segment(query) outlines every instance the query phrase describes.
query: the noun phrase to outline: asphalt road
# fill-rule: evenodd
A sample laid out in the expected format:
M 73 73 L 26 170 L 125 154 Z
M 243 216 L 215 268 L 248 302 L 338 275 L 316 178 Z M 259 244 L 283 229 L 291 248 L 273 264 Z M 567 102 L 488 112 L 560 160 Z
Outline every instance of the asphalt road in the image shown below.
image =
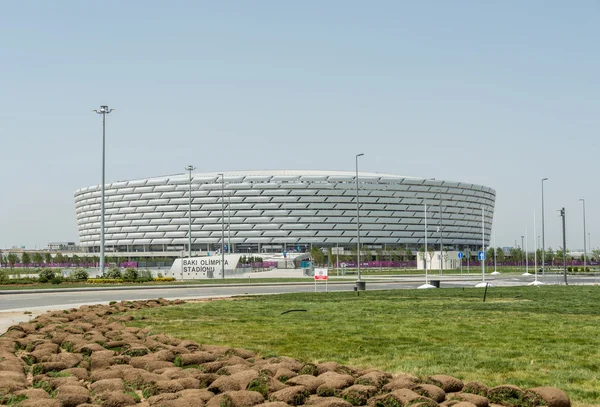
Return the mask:
M 194 299 L 223 297 L 241 295 L 273 294 L 299 292 L 314 292 L 315 288 L 314 283 L 292 284 L 281 284 L 212 285 L 171 287 L 148 289 L 143 287 L 128 289 L 113 290 L 109 289 L 103 290 L 99 289 L 89 290 L 83 289 L 66 292 L 54 292 L 50 290 L 33 293 L 27 290 L 16 292 L 0 292 L 0 311 L 33 310 L 41 308 L 65 308 L 79 306 L 85 304 L 106 303 L 111 301 L 132 300 L 139 300 L 162 297 L 168 299 Z M 408 277 L 402 278 L 390 277 L 388 281 L 374 281 L 366 280 L 367 290 L 383 290 L 416 288 L 424 282 L 422 278 Z M 533 276 L 500 276 L 488 276 L 485 280 L 494 286 L 523 286 L 533 281 Z M 472 287 L 481 280 L 479 276 L 473 274 L 469 276 L 444 276 L 441 280 L 441 287 Z M 569 276 L 569 284 L 594 284 L 600 281 L 600 277 L 588 276 Z M 328 291 L 352 291 L 354 287 L 354 281 L 339 283 L 331 283 L 327 285 Z M 539 280 L 547 284 L 562 284 L 564 278 L 560 275 L 539 276 Z M 318 282 L 317 291 L 325 291 L 325 282 Z M 432 273 L 431 280 L 440 278 Z

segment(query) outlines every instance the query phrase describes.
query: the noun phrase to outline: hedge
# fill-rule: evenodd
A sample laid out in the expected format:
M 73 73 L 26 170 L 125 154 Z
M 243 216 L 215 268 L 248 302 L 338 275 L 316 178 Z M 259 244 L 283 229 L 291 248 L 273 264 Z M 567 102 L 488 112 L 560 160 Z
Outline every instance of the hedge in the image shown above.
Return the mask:
M 175 281 L 175 278 L 171 277 L 163 277 L 161 278 L 148 279 L 146 278 L 140 278 L 133 280 L 129 279 L 117 278 L 113 279 L 107 278 L 91 278 L 87 280 L 88 283 L 95 284 L 113 284 L 132 283 L 136 283 L 153 282 L 151 281 L 160 282 L 166 282 Z

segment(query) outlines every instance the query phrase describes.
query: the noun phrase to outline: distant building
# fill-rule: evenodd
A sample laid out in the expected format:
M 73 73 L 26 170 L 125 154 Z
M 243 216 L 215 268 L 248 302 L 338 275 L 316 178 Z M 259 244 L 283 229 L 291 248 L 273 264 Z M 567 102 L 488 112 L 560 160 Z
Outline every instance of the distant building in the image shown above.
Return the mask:
M 52 243 L 48 243 L 48 250 L 53 251 L 77 251 L 78 247 L 75 242 L 50 242 Z

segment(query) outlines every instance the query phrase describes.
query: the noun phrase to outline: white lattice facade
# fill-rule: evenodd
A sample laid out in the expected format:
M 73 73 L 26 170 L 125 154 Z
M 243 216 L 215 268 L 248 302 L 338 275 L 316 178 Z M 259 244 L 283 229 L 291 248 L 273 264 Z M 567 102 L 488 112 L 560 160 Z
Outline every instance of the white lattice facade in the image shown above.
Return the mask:
M 322 246 L 350 246 L 356 243 L 356 180 L 354 172 L 314 171 L 256 171 L 224 173 L 224 186 L 218 173 L 193 173 L 191 183 L 192 249 L 207 250 L 221 243 L 223 220 L 225 225 L 225 239 L 235 247 L 270 248 L 293 247 L 312 243 Z M 440 209 L 443 243 L 456 248 L 482 246 L 482 208 L 484 208 L 486 245 L 490 235 L 496 191 L 487 187 L 473 184 L 373 173 L 359 173 L 359 189 L 361 242 L 370 245 L 406 246 L 416 248 L 424 243 L 424 204 L 428 204 L 428 243 L 439 243 Z M 106 185 L 105 216 L 105 236 L 107 248 L 120 251 L 159 251 L 180 250 L 188 245 L 189 187 L 189 174 L 116 182 Z M 100 243 L 100 186 L 92 186 L 75 191 L 76 214 L 81 245 L 91 251 L 98 251 Z

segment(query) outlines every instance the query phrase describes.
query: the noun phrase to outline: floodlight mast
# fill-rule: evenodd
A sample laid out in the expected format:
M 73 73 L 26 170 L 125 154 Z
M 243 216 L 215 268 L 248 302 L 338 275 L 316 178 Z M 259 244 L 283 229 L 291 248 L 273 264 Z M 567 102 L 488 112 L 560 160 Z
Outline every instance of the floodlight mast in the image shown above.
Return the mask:
M 100 248 L 100 260 L 99 269 L 101 275 L 104 275 L 105 263 L 105 130 L 106 126 L 105 123 L 106 115 L 111 113 L 114 109 L 109 109 L 108 106 L 100 106 L 100 110 L 93 110 L 93 112 L 102 115 L 102 168 L 101 191 L 101 203 Z
M 192 172 L 197 168 L 192 165 L 185 166 L 185 170 L 189 171 L 189 217 L 188 215 L 189 223 L 188 235 L 189 241 L 189 245 L 188 250 L 189 254 L 188 257 L 192 258 L 192 218 L 191 220 L 192 214 Z

